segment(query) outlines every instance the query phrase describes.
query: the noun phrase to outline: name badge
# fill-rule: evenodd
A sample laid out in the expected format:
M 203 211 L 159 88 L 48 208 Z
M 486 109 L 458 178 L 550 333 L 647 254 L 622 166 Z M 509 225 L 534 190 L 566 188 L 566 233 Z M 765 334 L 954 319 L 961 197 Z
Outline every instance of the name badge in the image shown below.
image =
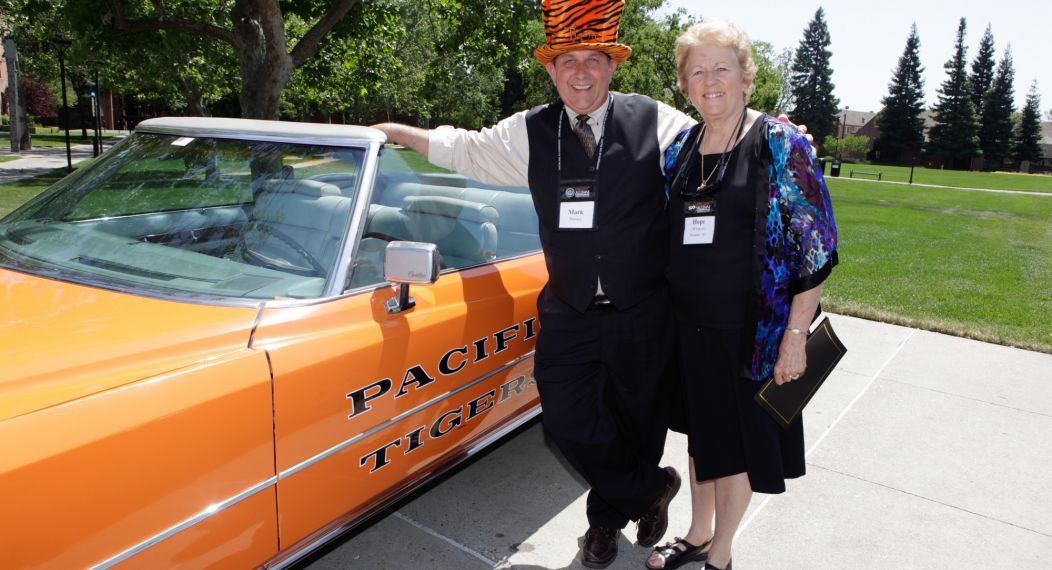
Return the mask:
M 683 245 L 692 245 L 711 246 L 714 242 L 716 230 L 716 202 L 713 198 L 709 200 L 693 200 L 684 202 L 684 220 Z
M 597 228 L 597 222 L 595 214 L 597 201 L 597 193 L 595 184 L 593 180 L 569 180 L 559 182 L 559 217 L 558 230 L 593 230 Z

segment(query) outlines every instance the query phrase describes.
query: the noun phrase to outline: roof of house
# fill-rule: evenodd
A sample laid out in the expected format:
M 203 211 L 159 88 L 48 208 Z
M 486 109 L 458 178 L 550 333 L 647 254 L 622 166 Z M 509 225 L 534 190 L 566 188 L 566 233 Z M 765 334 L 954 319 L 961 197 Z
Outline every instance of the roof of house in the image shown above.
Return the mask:
M 848 109 L 846 110 L 842 109 L 837 112 L 838 121 L 844 121 L 849 126 L 862 126 L 871 120 L 878 113 L 867 111 L 860 111 Z

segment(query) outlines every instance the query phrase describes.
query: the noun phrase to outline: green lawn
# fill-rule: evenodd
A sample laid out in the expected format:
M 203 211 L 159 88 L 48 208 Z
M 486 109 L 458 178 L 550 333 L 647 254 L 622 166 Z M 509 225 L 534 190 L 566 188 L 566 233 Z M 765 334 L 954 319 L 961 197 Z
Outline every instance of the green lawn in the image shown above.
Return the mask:
M 15 155 L 0 155 L 0 162 L 6 162 L 10 161 L 17 160 L 22 157 L 21 156 Z
M 1027 174 L 996 172 L 979 172 L 915 168 L 912 181 L 917 184 L 925 184 L 972 188 L 1000 189 L 1052 193 L 1052 175 L 1044 174 Z M 910 168 L 906 167 L 862 164 L 842 163 L 840 178 L 852 178 L 851 170 L 855 172 L 853 178 L 871 180 L 875 178 L 861 173 L 871 173 L 878 172 L 882 174 L 881 180 L 888 181 L 907 182 L 910 178 Z M 827 165 L 826 170 L 827 178 L 832 178 L 829 173 L 831 168 Z
M 828 282 L 822 301 L 832 311 L 896 323 L 1052 353 L 1052 197 L 1017 195 L 833 180 L 830 184 L 840 235 L 841 263 Z
M 44 148 L 65 147 L 65 131 L 58 131 L 53 133 L 38 134 L 32 135 L 32 143 L 34 147 Z M 89 129 L 87 137 L 80 137 L 81 131 L 78 129 L 70 131 L 70 141 L 71 145 L 92 145 L 92 133 Z M 103 132 L 103 143 L 106 148 L 116 143 L 115 133 L 111 133 Z
M 5 215 L 49 186 L 63 177 L 66 173 L 64 168 L 57 168 L 45 174 L 0 186 L 0 217 Z
M 433 165 L 422 155 L 408 148 L 399 146 L 387 145 L 387 152 L 394 151 L 404 164 L 405 171 L 409 172 L 424 173 L 428 172 L 439 173 L 448 173 L 449 170 Z M 399 165 L 399 161 L 393 160 L 388 160 L 388 165 L 391 170 L 400 170 Z

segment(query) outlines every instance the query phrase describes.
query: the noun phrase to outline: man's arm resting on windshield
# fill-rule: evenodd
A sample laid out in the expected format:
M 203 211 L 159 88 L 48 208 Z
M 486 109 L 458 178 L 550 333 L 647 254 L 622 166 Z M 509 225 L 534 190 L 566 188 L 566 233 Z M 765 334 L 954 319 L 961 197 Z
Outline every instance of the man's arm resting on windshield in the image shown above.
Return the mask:
M 396 123 L 382 123 L 373 125 L 373 127 L 387 134 L 388 142 L 392 142 L 412 149 L 426 157 L 428 156 L 429 138 L 429 131 L 424 129 L 407 125 Z

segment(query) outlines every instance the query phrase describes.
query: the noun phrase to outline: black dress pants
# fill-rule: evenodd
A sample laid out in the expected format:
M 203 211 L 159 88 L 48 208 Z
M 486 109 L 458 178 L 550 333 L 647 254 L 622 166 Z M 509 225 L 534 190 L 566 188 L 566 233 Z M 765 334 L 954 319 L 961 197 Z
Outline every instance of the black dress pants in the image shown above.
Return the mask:
M 550 438 L 591 487 L 587 502 L 587 513 L 590 526 L 621 528 L 642 516 L 659 495 L 668 478 L 659 466 L 668 424 L 659 396 L 668 393 L 663 390 L 674 348 L 667 296 L 664 290 L 623 311 L 614 307 L 593 307 L 581 314 L 544 288 L 538 300 L 540 325 L 534 369 L 543 411 L 543 424 Z

